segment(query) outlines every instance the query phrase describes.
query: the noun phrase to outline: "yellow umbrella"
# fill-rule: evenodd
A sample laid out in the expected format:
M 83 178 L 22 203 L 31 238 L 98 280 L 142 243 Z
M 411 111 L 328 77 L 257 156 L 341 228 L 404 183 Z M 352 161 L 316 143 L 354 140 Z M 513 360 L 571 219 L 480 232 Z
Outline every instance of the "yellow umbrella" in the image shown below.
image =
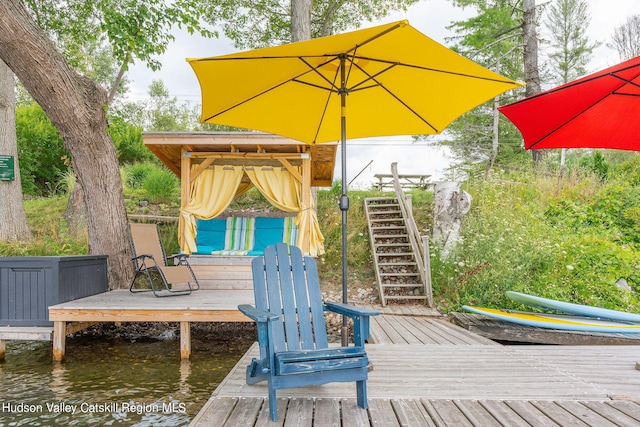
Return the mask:
M 429 38 L 409 25 L 406 20 L 394 23 L 301 42 L 220 56 L 188 60 L 198 78 L 202 93 L 202 121 L 270 132 L 311 144 L 341 140 L 343 194 L 340 201 L 343 224 L 342 236 L 343 252 L 343 299 L 346 303 L 346 214 L 349 203 L 346 194 L 346 140 L 360 137 L 440 133 L 460 115 L 501 93 L 520 85 L 465 58 Z

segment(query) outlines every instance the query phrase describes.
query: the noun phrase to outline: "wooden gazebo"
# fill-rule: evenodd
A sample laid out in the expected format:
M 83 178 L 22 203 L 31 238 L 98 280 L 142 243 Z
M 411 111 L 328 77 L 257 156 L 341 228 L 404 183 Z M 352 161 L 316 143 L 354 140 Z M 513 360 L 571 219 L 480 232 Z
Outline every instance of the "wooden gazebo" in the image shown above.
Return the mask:
M 189 205 L 191 183 L 205 170 L 213 165 L 259 167 L 265 166 L 286 168 L 301 183 L 303 204 L 311 207 L 311 187 L 328 187 L 332 185 L 336 155 L 337 143 L 331 143 L 312 145 L 275 135 L 257 132 L 144 132 L 143 137 L 144 144 L 172 171 L 181 179 L 181 208 Z M 304 239 L 301 248 L 304 252 L 309 252 L 309 239 Z M 182 238 L 179 245 L 184 248 L 184 242 Z M 245 175 L 242 181 L 249 181 Z

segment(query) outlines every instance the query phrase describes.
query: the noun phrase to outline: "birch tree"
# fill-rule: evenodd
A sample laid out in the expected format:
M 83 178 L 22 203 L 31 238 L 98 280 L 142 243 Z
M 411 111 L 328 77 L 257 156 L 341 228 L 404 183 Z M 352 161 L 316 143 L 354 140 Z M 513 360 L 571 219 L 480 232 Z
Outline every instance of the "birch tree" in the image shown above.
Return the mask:
M 611 42 L 607 45 L 611 48 L 615 49 L 618 53 L 621 61 L 633 58 L 640 55 L 640 13 L 627 18 L 624 24 L 622 24 L 614 29 Z

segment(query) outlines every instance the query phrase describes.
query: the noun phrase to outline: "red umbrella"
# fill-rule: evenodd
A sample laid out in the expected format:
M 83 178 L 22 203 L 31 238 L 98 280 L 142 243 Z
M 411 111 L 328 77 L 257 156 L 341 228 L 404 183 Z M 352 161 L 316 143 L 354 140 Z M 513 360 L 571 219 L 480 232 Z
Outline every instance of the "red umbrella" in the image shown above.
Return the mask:
M 611 67 L 547 91 L 501 107 L 499 111 L 515 124 L 523 135 L 526 149 L 575 148 L 602 148 L 640 151 L 640 56 Z

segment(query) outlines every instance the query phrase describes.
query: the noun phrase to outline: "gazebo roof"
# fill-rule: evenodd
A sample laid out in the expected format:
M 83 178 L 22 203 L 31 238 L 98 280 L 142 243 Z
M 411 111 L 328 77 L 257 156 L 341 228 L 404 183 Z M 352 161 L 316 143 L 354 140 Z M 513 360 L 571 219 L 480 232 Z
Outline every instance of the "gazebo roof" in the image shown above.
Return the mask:
M 337 143 L 325 143 L 311 146 L 302 142 L 276 135 L 258 132 L 143 132 L 143 143 L 172 171 L 180 178 L 182 163 L 182 154 L 183 150 L 189 153 L 214 153 L 222 155 L 223 159 L 216 160 L 216 164 L 241 164 L 251 166 L 279 166 L 278 155 L 309 153 L 311 157 L 311 185 L 318 187 L 330 187 L 332 183 L 336 157 Z M 297 166 L 295 161 L 290 161 L 292 165 Z M 228 158 L 224 158 L 225 153 L 229 153 Z

